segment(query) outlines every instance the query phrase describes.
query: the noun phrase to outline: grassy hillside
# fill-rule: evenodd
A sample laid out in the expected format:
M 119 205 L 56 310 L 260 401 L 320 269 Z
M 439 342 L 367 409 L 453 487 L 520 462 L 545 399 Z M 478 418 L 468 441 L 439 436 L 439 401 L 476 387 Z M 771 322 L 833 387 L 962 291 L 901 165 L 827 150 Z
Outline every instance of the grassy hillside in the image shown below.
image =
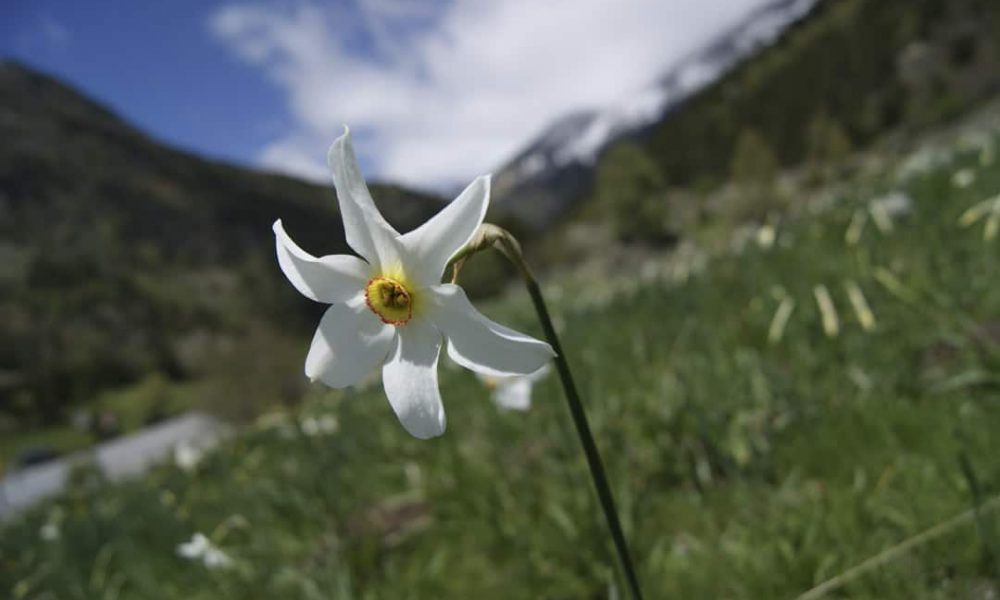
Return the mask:
M 547 293 L 607 464 L 649 598 L 780 598 L 794 595 L 1000 492 L 1000 459 L 994 435 L 1000 428 L 999 236 L 986 240 L 989 216 L 965 228 L 957 222 L 968 208 L 1000 193 L 999 130 L 939 152 L 926 147 L 903 164 L 802 199 L 803 210 L 729 251 L 652 257 L 645 265 L 622 266 L 616 279 L 548 280 Z M 471 374 L 444 364 L 440 375 L 450 431 L 429 443 L 409 438 L 397 423 L 376 380 L 364 389 L 336 392 L 314 387 L 301 413 L 275 414 L 208 455 L 192 471 L 166 465 L 143 479 L 109 487 L 84 470 L 69 493 L 5 528 L 0 538 L 0 586 L 17 598 L 504 598 L 517 597 L 604 598 L 616 583 L 611 552 L 555 379 L 541 382 L 529 413 L 497 413 L 487 391 Z M 853 598 L 988 598 L 998 593 L 997 516 L 994 511 L 847 583 L 840 593 Z M 215 569 L 177 555 L 176 547 L 203 531 L 230 559 Z M 523 293 L 486 307 L 495 317 L 537 334 Z M 836 313 L 836 332 L 817 306 L 818 285 L 827 289 Z M 854 289 L 860 290 L 874 320 L 862 316 Z M 910 201 L 883 201 L 890 192 L 904 193 Z

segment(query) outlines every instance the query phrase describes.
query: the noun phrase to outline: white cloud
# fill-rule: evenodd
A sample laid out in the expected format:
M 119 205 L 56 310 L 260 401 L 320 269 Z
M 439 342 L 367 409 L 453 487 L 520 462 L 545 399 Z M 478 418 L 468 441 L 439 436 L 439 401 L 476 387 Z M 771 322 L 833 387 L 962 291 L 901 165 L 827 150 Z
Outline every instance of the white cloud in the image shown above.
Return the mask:
M 259 154 L 259 159 L 262 165 L 279 172 L 293 174 L 313 181 L 326 182 L 330 177 L 328 168 L 324 160 L 329 144 L 319 143 L 315 140 L 305 136 L 301 137 L 291 136 L 282 138 L 265 146 Z
M 678 60 L 767 0 L 633 0 L 625 3 L 606 0 L 469 0 L 445 4 L 399 0 L 362 0 L 348 9 L 338 2 L 337 11 L 306 2 L 292 5 L 233 4 L 212 15 L 211 30 L 235 55 L 260 68 L 285 91 L 296 129 L 261 150 L 258 159 L 265 166 L 326 181 L 324 151 L 346 122 L 361 134 L 355 140 L 368 175 L 423 187 L 446 188 L 495 169 L 553 120 L 572 110 L 603 107 L 639 90 Z

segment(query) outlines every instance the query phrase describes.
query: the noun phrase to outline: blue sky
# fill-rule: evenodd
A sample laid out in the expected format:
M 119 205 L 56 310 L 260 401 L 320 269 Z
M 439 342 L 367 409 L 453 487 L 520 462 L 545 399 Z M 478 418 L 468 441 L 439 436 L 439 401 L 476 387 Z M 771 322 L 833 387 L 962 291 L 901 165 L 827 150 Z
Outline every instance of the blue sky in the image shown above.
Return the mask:
M 200 0 L 136 1 L 6 0 L 0 4 L 0 53 L 66 80 L 163 141 L 212 157 L 325 181 L 325 149 L 346 123 L 354 130 L 362 166 L 368 175 L 426 188 L 443 189 L 495 169 L 552 120 L 572 110 L 606 106 L 641 88 L 677 60 L 767 0 L 504 0 L 341 0 L 323 3 L 307 0 L 263 2 Z
M 202 0 L 172 0 L 165 2 L 84 2 L 69 0 L 6 0 L 0 7 L 0 53 L 61 78 L 113 108 L 119 114 L 160 139 L 203 154 L 249 165 L 258 164 L 258 150 L 291 126 L 282 90 L 263 81 L 258 71 L 249 68 L 230 53 L 210 34 L 207 24 L 213 11 L 221 8 L 221 4 Z

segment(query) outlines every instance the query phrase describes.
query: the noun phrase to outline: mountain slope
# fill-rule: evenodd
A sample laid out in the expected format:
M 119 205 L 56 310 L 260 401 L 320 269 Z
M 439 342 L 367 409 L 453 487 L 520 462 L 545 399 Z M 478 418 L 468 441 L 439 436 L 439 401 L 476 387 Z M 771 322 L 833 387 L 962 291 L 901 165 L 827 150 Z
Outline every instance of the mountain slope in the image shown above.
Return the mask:
M 664 181 L 672 185 L 721 182 L 729 177 L 741 140 L 756 139 L 779 165 L 791 166 L 843 153 L 843 147 L 862 146 L 891 130 L 930 126 L 956 116 L 1000 90 L 1000 4 L 987 0 L 777 0 L 658 79 L 653 85 L 602 111 L 575 114 L 549 128 L 499 172 L 495 188 L 499 205 L 540 228 L 555 222 L 590 194 L 595 161 L 604 161 L 607 148 L 620 141 L 636 141 L 660 170 Z
M 807 15 L 818 0 L 778 0 L 752 13 L 740 24 L 724 33 L 704 47 L 679 61 L 645 88 L 630 94 L 614 105 L 598 110 L 577 112 L 559 119 L 531 142 L 498 172 L 494 189 L 500 206 L 528 222 L 544 228 L 563 213 L 572 199 L 584 189 L 589 180 L 590 168 L 602 150 L 615 139 L 634 134 L 664 118 L 676 107 L 766 45 L 773 43 L 788 26 Z
M 302 246 L 318 254 L 348 252 L 332 186 L 316 186 L 282 176 L 263 174 L 205 160 L 158 144 L 102 107 L 52 79 L 10 62 L 0 63 L 0 235 L 0 410 L 56 412 L 70 400 L 86 396 L 105 386 L 129 381 L 155 370 L 181 377 L 198 365 L 183 356 L 190 336 L 244 330 L 254 319 L 274 328 L 306 328 L 313 316 L 279 273 L 273 257 L 272 222 L 279 217 Z M 388 219 L 405 231 L 438 210 L 439 200 L 385 185 L 372 188 Z

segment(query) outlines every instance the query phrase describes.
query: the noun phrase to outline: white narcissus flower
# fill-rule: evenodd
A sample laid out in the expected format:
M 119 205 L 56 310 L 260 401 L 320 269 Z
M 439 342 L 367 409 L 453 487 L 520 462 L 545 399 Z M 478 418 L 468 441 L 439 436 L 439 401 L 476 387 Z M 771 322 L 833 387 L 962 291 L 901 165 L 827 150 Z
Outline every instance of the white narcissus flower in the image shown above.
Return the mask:
M 51 522 L 47 522 L 40 528 L 39 532 L 40 538 L 44 541 L 50 542 L 59 540 L 61 536 L 61 531 L 58 524 Z
M 202 533 L 196 532 L 192 537 L 190 541 L 178 545 L 176 551 L 179 556 L 192 560 L 201 561 L 208 569 L 223 568 L 228 567 L 232 565 L 232 560 L 228 555 L 215 545 Z
M 976 181 L 976 172 L 968 168 L 963 168 L 953 174 L 951 181 L 953 186 L 962 189 L 970 187 Z
M 532 386 L 542 379 L 550 372 L 549 364 L 544 364 L 542 367 L 531 373 L 525 375 L 495 376 L 477 374 L 480 380 L 488 387 L 492 389 L 492 397 L 497 406 L 503 409 L 524 411 L 529 409 L 531 405 Z
M 300 419 L 300 426 L 304 434 L 311 437 L 326 435 L 335 433 L 339 428 L 339 422 L 333 415 L 322 415 L 320 416 L 308 416 Z
M 174 456 L 175 464 L 181 469 L 185 471 L 193 471 L 204 456 L 204 449 L 200 448 L 189 441 L 183 441 L 174 446 Z
M 328 155 L 348 244 L 361 256 L 333 255 L 316 258 L 298 247 L 285 232 L 280 220 L 274 223 L 279 265 L 293 286 L 308 299 L 331 304 L 321 320 L 305 362 L 305 375 L 337 389 L 353 385 L 380 365 L 386 396 L 406 431 L 423 440 L 440 435 L 445 431 L 445 416 L 438 388 L 437 363 L 444 338 L 449 356 L 460 365 L 482 374 L 500 376 L 532 373 L 554 355 L 550 345 L 487 319 L 472 306 L 461 287 L 439 282 L 450 258 L 472 238 L 484 218 L 489 203 L 490 177 L 478 177 L 453 201 L 419 228 L 401 235 L 378 212 L 359 169 L 351 143 L 350 132 L 345 127 L 345 133 L 333 143 Z

